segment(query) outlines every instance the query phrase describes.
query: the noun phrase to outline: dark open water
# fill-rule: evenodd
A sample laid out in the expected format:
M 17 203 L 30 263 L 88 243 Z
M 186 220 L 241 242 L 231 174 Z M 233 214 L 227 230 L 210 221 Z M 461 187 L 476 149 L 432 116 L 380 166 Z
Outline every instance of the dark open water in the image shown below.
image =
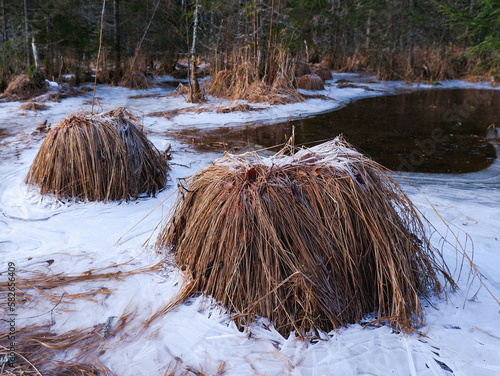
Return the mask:
M 198 137 L 226 142 L 229 147 L 245 144 L 251 148 L 268 147 L 283 143 L 286 137 L 291 135 L 293 125 L 295 129 L 295 145 L 305 144 L 309 146 L 342 134 L 351 144 L 388 168 L 401 171 L 459 173 L 478 171 L 488 167 L 496 157 L 495 143 L 499 143 L 497 127 L 500 127 L 500 91 L 468 89 L 432 89 L 402 94 L 361 99 L 349 104 L 341 109 L 307 118 L 283 123 L 262 125 L 254 124 L 230 129 L 224 128 L 210 131 Z

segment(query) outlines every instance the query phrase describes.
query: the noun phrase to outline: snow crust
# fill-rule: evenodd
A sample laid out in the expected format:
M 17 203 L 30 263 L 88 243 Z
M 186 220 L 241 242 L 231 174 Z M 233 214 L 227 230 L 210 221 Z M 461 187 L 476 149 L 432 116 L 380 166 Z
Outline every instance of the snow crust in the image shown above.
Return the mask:
M 446 299 L 433 298 L 426 306 L 426 324 L 418 334 L 393 333 L 389 327 L 366 327 L 356 324 L 322 336 L 322 340 L 302 342 L 291 335 L 285 339 L 263 320 L 244 334 L 238 331 L 225 312 L 200 297 L 181 305 L 144 328 L 143 322 L 167 304 L 179 290 L 183 280 L 181 272 L 168 262 L 160 272 L 135 274 L 120 280 L 89 282 L 69 286 L 65 289 L 69 294 L 104 287 L 112 291 L 111 295 L 96 295 L 94 300 L 80 300 L 56 306 L 42 297 L 32 304 L 18 308 L 18 326 L 52 323 L 51 330 L 57 332 L 87 328 L 107 321 L 109 317 L 133 313 L 134 317 L 125 335 L 110 339 L 104 346 L 105 353 L 98 359 L 118 375 L 163 375 L 170 365 L 181 359 L 180 370 L 189 367 L 214 375 L 223 362 L 227 375 L 500 375 L 500 307 L 487 289 L 498 299 L 500 292 L 500 165 L 498 158 L 491 167 L 477 173 L 457 175 L 405 173 L 399 179 L 405 191 L 436 230 L 430 241 L 442 251 L 459 286 L 458 292 L 447 291 Z M 0 128 L 5 128 L 12 135 L 0 141 L 0 282 L 5 286 L 7 262 L 14 262 L 20 279 L 34 271 L 77 275 L 105 267 L 125 271 L 153 265 L 165 258 L 153 250 L 157 226 L 168 214 L 175 200 L 177 179 L 192 175 L 222 156 L 218 153 L 199 153 L 167 136 L 163 132 L 191 127 L 207 129 L 253 122 L 274 122 L 334 110 L 353 100 L 368 96 L 394 94 L 403 90 L 428 90 L 436 86 L 419 84 L 409 86 L 401 82 L 372 83 L 371 79 L 350 74 L 336 74 L 321 94 L 332 99 L 310 99 L 302 103 L 272 106 L 256 112 L 217 114 L 216 108 L 230 106 L 232 102 L 211 98 L 208 103 L 209 111 L 198 113 L 182 113 L 169 119 L 149 116 L 151 112 L 193 108 L 182 96 L 165 97 L 172 90 L 158 87 L 149 90 L 133 91 L 119 87 L 98 86 L 98 106 L 105 111 L 122 105 L 141 117 L 153 143 L 162 151 L 171 143 L 173 157 L 168 187 L 155 197 L 145 197 L 135 201 L 102 203 L 59 201 L 50 197 L 41 197 L 36 190 L 28 189 L 23 181 L 42 141 L 31 136 L 36 126 L 45 120 L 54 124 L 69 114 L 89 107 L 90 95 L 64 99 L 59 103 L 49 103 L 48 111 L 26 112 L 19 110 L 20 102 L 0 103 Z M 441 88 L 492 88 L 486 83 L 473 84 L 455 80 L 439 83 Z M 470 275 L 470 267 L 454 249 L 458 241 L 476 264 L 480 275 Z M 375 90 L 369 91 L 362 88 L 337 89 L 334 81 L 345 78 Z M 158 97 L 129 98 L 140 94 L 158 94 Z M 6 319 L 6 312 L 1 309 L 0 318 Z

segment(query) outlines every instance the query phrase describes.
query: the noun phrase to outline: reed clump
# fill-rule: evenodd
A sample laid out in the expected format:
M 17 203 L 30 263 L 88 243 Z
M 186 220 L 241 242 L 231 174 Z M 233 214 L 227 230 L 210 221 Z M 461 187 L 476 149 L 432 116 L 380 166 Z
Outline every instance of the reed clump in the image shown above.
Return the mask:
M 421 298 L 441 293 L 443 288 L 439 275 L 454 286 L 445 265 L 426 237 L 423 224 L 414 206 L 395 181 L 380 165 L 354 150 L 344 140 L 337 139 L 286 157 L 282 151 L 266 160 L 253 153 L 226 156 L 183 182 L 173 214 L 160 233 L 156 243 L 158 248 L 173 252 L 177 266 L 186 274 L 187 282 L 179 300 L 200 292 L 213 297 L 229 310 L 240 329 L 247 326 L 258 316 L 268 318 L 283 336 L 295 330 L 301 337 L 313 330 L 329 331 L 349 323 L 359 322 L 369 314 L 373 321 L 386 322 L 399 330 L 409 330 L 423 323 L 424 317 Z
M 313 73 L 321 78 L 323 81 L 330 80 L 333 78 L 332 72 L 328 69 L 323 67 L 319 67 L 314 70 Z
M 54 126 L 47 135 L 25 179 L 27 184 L 39 186 L 41 194 L 52 194 L 59 198 L 81 199 L 94 201 L 123 200 L 134 199 L 142 195 L 154 195 L 165 187 L 168 167 L 166 159 L 147 138 L 143 131 L 140 121 L 131 113 L 121 107 L 111 111 L 96 115 L 84 113 L 69 116 Z
M 4 94 L 2 94 L 0 99 L 7 101 L 26 100 L 42 94 L 48 90 L 48 86 L 47 82 L 37 75 L 31 76 L 26 75 L 22 74 L 23 75 L 16 76 L 9 84 Z
M 312 73 L 310 68 L 308 64 L 304 62 L 300 61 L 297 61 L 295 67 L 295 75 L 296 77 L 300 77 L 307 74 L 311 74 Z
M 119 83 L 119 86 L 125 87 L 131 89 L 137 90 L 144 89 L 150 89 L 152 86 L 146 75 L 142 72 L 129 72 L 124 75 L 122 79 Z
M 315 74 L 307 74 L 309 75 L 304 75 L 300 77 L 297 83 L 297 87 L 300 89 L 309 90 L 324 90 L 324 86 L 323 81 L 320 77 Z
M 22 104 L 19 108 L 20 110 L 31 111 L 43 111 L 48 109 L 48 107 L 47 105 L 34 102 L 29 102 Z
M 273 105 L 277 104 L 292 103 L 303 101 L 304 99 L 297 91 L 293 85 L 295 65 L 292 59 L 285 52 L 280 52 L 273 67 L 273 72 L 263 76 L 254 61 L 243 53 L 233 58 L 235 62 L 227 69 L 215 72 L 212 76 L 208 90 L 208 94 L 218 97 L 233 100 L 244 100 L 257 103 L 268 102 Z

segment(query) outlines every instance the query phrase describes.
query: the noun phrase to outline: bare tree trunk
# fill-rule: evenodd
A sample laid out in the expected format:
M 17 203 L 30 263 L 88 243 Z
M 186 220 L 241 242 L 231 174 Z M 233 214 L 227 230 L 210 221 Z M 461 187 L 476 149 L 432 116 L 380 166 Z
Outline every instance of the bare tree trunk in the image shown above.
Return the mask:
M 224 69 L 228 70 L 229 60 L 229 25 L 226 19 L 225 35 L 225 39 L 226 45 L 225 50 L 225 54 Z
M 370 46 L 371 38 L 371 25 L 373 10 L 371 9 L 369 9 L 369 13 L 367 23 L 366 32 L 365 49 L 368 50 Z
M 30 27 L 29 23 L 28 6 L 28 1 L 24 0 L 24 4 L 25 24 L 26 41 L 27 49 L 27 64 L 28 66 L 32 65 L 32 57 L 31 53 L 32 53 L 30 42 Z
M 194 103 L 201 101 L 201 94 L 199 84 L 196 78 L 196 52 L 197 34 L 198 24 L 199 4 L 198 0 L 196 0 L 195 5 L 194 18 L 193 33 L 193 37 L 191 49 L 190 53 L 191 57 L 191 96 L 191 101 Z
M 33 34 L 31 44 L 33 53 L 35 68 L 35 72 L 36 70 L 37 74 L 41 74 L 41 67 L 39 62 L 39 58 L 38 51 L 36 46 L 35 39 L 34 35 Z
M 414 47 L 414 27 L 413 23 L 411 23 L 410 28 L 408 35 L 408 43 L 407 41 L 408 49 L 408 64 L 409 70 L 413 71 L 414 57 L 413 53 Z M 409 9 L 410 17 L 414 17 L 413 13 L 414 11 L 415 0 L 410 0 L 409 3 Z
M 255 8 L 254 10 L 253 25 L 253 53 L 254 71 L 257 72 L 258 66 L 257 53 L 258 55 L 258 38 L 259 40 L 257 33 L 258 29 L 257 20 L 257 6 L 258 5 L 254 4 Z
M 52 52 L 51 24 L 50 7 L 49 0 L 45 0 L 45 4 L 46 22 L 45 26 L 47 38 L 45 46 L 45 60 L 46 76 L 54 81 L 55 81 L 55 70 Z
M 138 69 L 140 67 L 136 67 L 136 61 L 141 48 L 147 34 L 151 25 L 161 0 L 158 0 L 155 7 L 152 15 L 147 26 L 141 39 L 136 49 L 133 60 L 132 61 L 131 68 L 129 68 L 133 71 Z
M 121 53 L 119 19 L 119 15 L 120 11 L 119 8 L 119 0 L 114 0 L 114 38 L 115 60 L 115 78 L 118 80 L 121 76 Z
M 271 59 L 271 52 L 272 40 L 273 32 L 274 10 L 274 0 L 272 0 L 271 5 L 270 23 L 269 36 L 266 60 L 266 64 L 264 76 L 266 82 L 270 82 L 270 78 L 271 64 L 272 66 Z
M 2 4 L 1 2 L 2 8 L 2 40 L 3 42 L 7 41 L 7 36 L 6 19 L 5 4 L 5 0 L 2 0 Z

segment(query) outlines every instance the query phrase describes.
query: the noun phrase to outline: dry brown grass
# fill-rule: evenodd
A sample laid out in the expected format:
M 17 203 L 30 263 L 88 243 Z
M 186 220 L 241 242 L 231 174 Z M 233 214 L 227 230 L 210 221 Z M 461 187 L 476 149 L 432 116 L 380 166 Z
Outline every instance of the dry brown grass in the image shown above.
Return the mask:
M 396 182 L 378 164 L 354 150 L 342 140 L 337 139 L 321 146 L 303 150 L 292 156 L 284 156 L 282 152 L 267 160 L 262 160 L 254 154 L 226 155 L 211 166 L 191 177 L 180 188 L 180 193 L 174 212 L 157 239 L 157 247 L 174 253 L 177 266 L 186 273 L 187 282 L 179 297 L 179 302 L 195 293 L 202 292 L 213 297 L 230 311 L 240 328 L 250 324 L 256 316 L 267 317 L 284 336 L 294 329 L 302 337 L 311 329 L 325 331 L 359 321 L 367 315 L 373 314 L 376 321 L 386 322 L 398 329 L 410 330 L 424 322 L 421 298 L 443 291 L 438 274 L 454 286 L 443 261 L 437 257 L 425 234 L 424 227 L 415 208 Z
M 295 75 L 296 77 L 300 77 L 307 74 L 311 74 L 312 73 L 310 68 L 308 64 L 304 62 L 298 61 L 295 65 Z
M 233 58 L 235 62 L 230 70 L 224 70 L 213 74 L 208 91 L 210 95 L 232 100 L 244 100 L 257 103 L 268 102 L 271 104 L 279 104 L 299 102 L 304 100 L 302 96 L 297 92 L 293 85 L 294 76 L 293 74 L 295 65 L 290 57 L 282 52 L 277 59 L 275 76 L 273 80 L 266 80 L 266 77 L 261 78 L 258 71 L 252 62 L 250 58 L 243 53 Z
M 4 94 L 0 95 L 0 99 L 7 101 L 26 100 L 42 94 L 48 90 L 48 84 L 43 80 L 39 79 L 35 77 L 31 78 L 24 74 L 15 77 L 9 84 Z
M 140 72 L 130 72 L 125 74 L 120 82 L 119 81 L 119 86 L 126 87 L 130 89 L 136 89 L 134 90 L 144 89 L 148 89 L 152 87 L 152 86 L 147 77 L 144 73 Z
M 165 187 L 168 167 L 167 161 L 147 138 L 138 119 L 122 107 L 99 115 L 81 114 L 69 116 L 51 129 L 44 141 L 25 179 L 27 184 L 39 186 L 41 194 L 53 194 L 59 198 L 83 199 L 96 201 L 107 200 L 135 199 L 142 194 L 153 195 Z
M 321 67 L 314 70 L 313 73 L 314 74 L 320 77 L 323 81 L 330 80 L 333 78 L 332 73 L 329 69 Z
M 0 375 L 76 375 L 82 376 L 93 375 L 115 375 L 110 370 L 100 364 L 99 358 L 108 348 L 108 340 L 118 336 L 120 341 L 128 337 L 129 324 L 134 324 L 134 313 L 125 313 L 120 317 L 110 317 L 103 322 L 91 327 L 75 330 L 54 332 L 51 327 L 54 323 L 33 325 L 33 320 L 16 320 L 15 359 L 11 366 L 1 360 L 11 357 L 9 333 L 9 325 L 5 319 L 0 325 L 0 343 Z M 21 270 L 23 277 L 16 280 L 15 292 L 17 308 L 52 306 L 51 312 L 55 310 L 66 312 L 79 309 L 80 305 L 72 306 L 78 298 L 88 301 L 95 300 L 99 294 L 110 295 L 111 290 L 103 286 L 103 282 L 124 280 L 131 275 L 149 273 L 157 273 L 162 267 L 161 263 L 134 268 L 134 259 L 102 268 L 89 270 L 79 275 L 71 275 L 63 273 L 52 273 L 50 268 L 39 270 Z M 8 289 L 0 289 L 0 298 L 7 300 Z M 78 293 L 67 293 L 68 288 L 86 284 L 77 289 Z M 55 260 L 49 259 L 45 261 L 49 267 Z
M 320 77 L 314 74 L 309 74 L 301 77 L 299 79 L 297 83 L 297 87 L 300 89 L 311 90 L 324 90 L 324 86 L 323 81 Z
M 19 107 L 19 110 L 32 111 L 43 111 L 48 109 L 48 106 L 43 104 L 41 104 L 34 102 L 28 102 L 26 103 L 25 103 Z
M 225 107 L 218 108 L 216 112 L 219 113 L 226 113 L 239 112 L 260 111 L 265 109 L 266 108 L 258 107 L 253 107 L 247 104 L 236 104 L 236 105 Z
M 477 76 L 479 80 L 485 81 L 489 80 L 488 72 L 477 68 L 481 63 L 476 59 L 467 55 L 467 51 L 457 46 L 416 46 L 410 51 L 406 48 L 399 48 L 391 53 L 375 49 L 369 50 L 362 53 L 356 51 L 352 53 L 328 53 L 321 64 L 340 72 L 362 72 L 375 75 L 381 80 L 397 80 L 434 82 L 447 79 L 461 79 L 473 76 Z
M 158 271 L 161 266 L 157 264 L 151 266 L 132 269 L 128 271 L 123 271 L 118 268 L 124 265 L 130 265 L 130 262 L 117 265 L 112 265 L 108 267 L 97 269 L 93 269 L 78 275 L 74 275 L 63 273 L 51 273 L 50 270 L 46 271 L 36 271 L 22 270 L 23 278 L 16 281 L 16 297 L 18 304 L 25 306 L 32 304 L 37 305 L 43 300 L 55 304 L 69 304 L 78 299 L 93 300 L 100 295 L 111 295 L 111 290 L 102 286 L 102 282 L 116 281 L 120 281 L 132 275 L 139 274 L 144 274 Z M 77 293 L 68 293 L 68 287 L 79 283 L 87 283 L 85 290 Z M 0 291 L 0 299 L 7 300 L 8 290 L 4 289 Z M 55 260 L 47 260 L 48 265 L 52 264 Z M 97 286 L 92 286 L 93 282 Z
M 232 72 L 229 70 L 222 70 L 217 72 L 215 76 L 212 80 L 210 86 L 209 92 L 210 94 L 218 97 L 222 97 L 226 96 L 231 87 L 233 81 Z
M 128 96 L 129 99 L 135 99 L 152 98 L 159 98 L 164 97 L 164 96 L 158 93 L 156 94 L 144 94 L 138 95 Z
M 105 324 L 101 324 L 86 330 L 75 330 L 61 334 L 50 332 L 50 325 L 36 326 L 29 326 L 16 329 L 15 353 L 16 357 L 12 364 L 5 363 L 0 366 L 0 375 L 33 376 L 57 375 L 62 376 L 89 376 L 112 375 L 112 372 L 96 361 L 91 365 L 88 360 L 93 356 L 97 358 L 99 346 L 106 342 L 99 334 Z M 8 332 L 0 336 L 0 359 L 10 355 Z M 72 349 L 73 356 L 78 351 L 78 356 L 70 361 L 64 361 L 56 360 L 58 353 Z

